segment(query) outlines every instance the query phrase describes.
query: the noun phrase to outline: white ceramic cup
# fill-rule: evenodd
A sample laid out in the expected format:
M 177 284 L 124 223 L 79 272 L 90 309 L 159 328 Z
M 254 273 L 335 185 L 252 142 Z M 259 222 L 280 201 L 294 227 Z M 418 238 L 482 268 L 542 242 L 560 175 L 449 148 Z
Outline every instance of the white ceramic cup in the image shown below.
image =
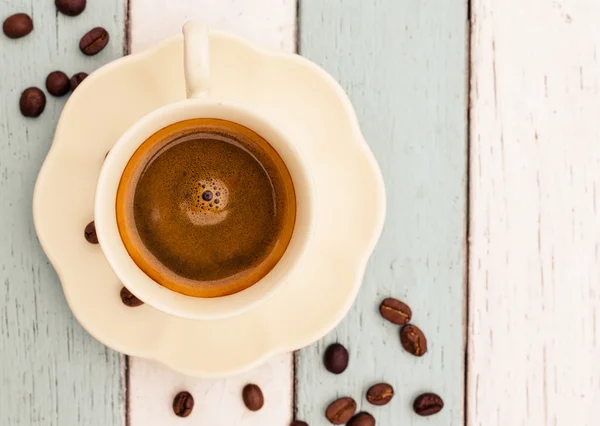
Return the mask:
M 298 150 L 283 133 L 270 123 L 244 106 L 223 102 L 210 96 L 208 34 L 207 29 L 202 23 L 190 22 L 184 26 L 184 67 L 188 99 L 165 106 L 148 114 L 135 123 L 116 143 L 105 160 L 97 186 L 95 206 L 95 222 L 100 245 L 110 265 L 123 284 L 136 296 L 144 302 L 164 312 L 184 318 L 207 320 L 225 318 L 240 314 L 254 308 L 274 294 L 300 264 L 309 243 L 314 220 L 312 184 L 306 164 Z M 180 294 L 160 285 L 144 273 L 129 255 L 119 233 L 116 215 L 116 196 L 120 180 L 128 161 L 141 144 L 156 132 L 165 127 L 181 121 L 195 118 L 212 118 L 229 120 L 247 127 L 259 134 L 271 144 L 285 162 L 292 178 L 296 195 L 297 209 L 295 226 L 291 240 L 283 256 L 273 269 L 257 283 L 242 291 L 231 295 L 213 298 L 200 298 Z

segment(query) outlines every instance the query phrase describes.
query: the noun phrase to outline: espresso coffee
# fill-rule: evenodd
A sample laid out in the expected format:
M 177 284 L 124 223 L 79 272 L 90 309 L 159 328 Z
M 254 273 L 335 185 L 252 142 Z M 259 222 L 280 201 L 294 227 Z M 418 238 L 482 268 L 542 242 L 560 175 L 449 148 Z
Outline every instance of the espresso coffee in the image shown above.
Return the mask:
M 136 151 L 126 166 L 118 187 L 116 206 L 117 223 L 122 240 L 130 256 L 142 271 L 158 283 L 176 292 L 195 297 L 216 297 L 234 294 L 255 284 L 273 269 L 284 253 L 292 237 L 296 213 L 296 200 L 291 176 L 281 157 L 265 139 L 248 128 L 232 122 L 218 119 L 193 119 L 170 125 L 151 136 Z

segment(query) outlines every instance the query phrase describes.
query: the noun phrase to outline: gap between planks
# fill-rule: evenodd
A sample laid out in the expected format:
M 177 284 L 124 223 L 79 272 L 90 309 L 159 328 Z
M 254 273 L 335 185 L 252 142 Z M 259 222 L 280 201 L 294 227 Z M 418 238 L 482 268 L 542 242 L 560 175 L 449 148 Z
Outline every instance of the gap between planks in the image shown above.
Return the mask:
M 465 161 L 466 165 L 465 202 L 465 244 L 464 251 L 465 255 L 464 298 L 463 310 L 464 314 L 463 326 L 464 348 L 463 413 L 463 422 L 464 426 L 469 426 L 468 397 L 469 361 L 469 340 L 468 335 L 470 316 L 470 269 L 471 265 L 470 238 L 470 234 L 471 230 L 470 226 L 472 203 L 474 201 L 471 196 L 471 153 L 472 133 L 471 129 L 472 85 L 473 66 L 472 61 L 473 56 L 472 49 L 473 32 L 472 23 L 472 2 L 475 0 L 466 0 L 467 10 L 466 32 L 467 36 L 466 45 L 466 91 L 465 95 L 466 101 L 466 144 Z

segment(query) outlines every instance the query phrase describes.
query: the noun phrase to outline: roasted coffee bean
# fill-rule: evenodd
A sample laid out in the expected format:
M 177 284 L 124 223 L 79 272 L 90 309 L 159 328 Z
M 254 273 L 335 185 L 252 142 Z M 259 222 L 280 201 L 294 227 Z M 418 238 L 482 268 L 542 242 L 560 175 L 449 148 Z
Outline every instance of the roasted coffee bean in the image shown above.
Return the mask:
M 348 397 L 344 397 L 336 400 L 330 404 L 326 410 L 325 416 L 332 424 L 337 425 L 345 424 L 351 419 L 355 412 L 357 407 L 356 402 L 352 398 Z
M 120 292 L 120 297 L 122 301 L 123 304 L 129 307 L 137 307 L 143 305 L 144 303 L 134 295 L 125 287 L 123 287 Z
M 83 12 L 86 6 L 86 0 L 55 0 L 55 5 L 60 12 L 66 15 L 71 16 L 77 16 Z
M 371 404 L 379 406 L 385 405 L 390 402 L 394 394 L 394 390 L 392 386 L 386 383 L 381 383 L 373 385 L 369 388 L 366 394 L 366 398 Z
M 64 72 L 60 71 L 54 71 L 47 76 L 46 83 L 46 87 L 49 93 L 54 96 L 58 97 L 63 96 L 69 91 L 70 87 L 70 81 L 68 77 Z
M 94 244 L 98 244 L 98 240 L 94 221 L 91 221 L 86 227 L 84 233 L 85 238 L 89 243 Z
M 42 114 L 45 108 L 46 102 L 46 97 L 42 90 L 36 87 L 31 87 L 24 90 L 21 95 L 19 104 L 21 113 L 26 117 L 37 117 Z
M 394 298 L 385 298 L 380 305 L 379 309 L 380 313 L 384 318 L 393 323 L 399 325 L 404 325 L 409 323 L 412 316 L 412 312 L 410 307 L 401 301 Z
M 366 412 L 360 412 L 351 418 L 349 422 L 348 421 L 347 426 L 375 426 L 376 423 L 374 417 L 370 414 Z
M 33 29 L 33 22 L 30 16 L 24 13 L 18 13 L 6 18 L 3 24 L 3 31 L 6 36 L 12 39 L 15 39 L 23 37 L 29 34 Z
M 82 37 L 80 41 L 80 49 L 84 54 L 89 55 L 94 55 L 98 53 L 105 48 L 109 41 L 109 34 L 104 28 L 100 27 L 96 27 L 91 30 Z
M 262 391 L 258 385 L 252 384 L 247 384 L 243 389 L 242 395 L 244 403 L 249 410 L 254 411 L 258 411 L 263 407 L 264 403 L 264 397 Z
M 71 77 L 70 82 L 70 86 L 72 91 L 74 91 L 79 85 L 88 75 L 88 74 L 83 72 L 79 72 Z
M 194 398 L 188 391 L 183 391 L 178 393 L 175 397 L 173 401 L 173 410 L 176 415 L 180 417 L 186 417 L 190 415 L 193 409 L 194 405 Z
M 421 330 L 415 325 L 410 324 L 402 327 L 400 331 L 400 337 L 401 343 L 405 350 L 414 355 L 419 357 L 423 355 L 427 352 L 427 341 L 425 336 Z
M 291 426 L 309 426 L 306 422 L 298 420 L 294 420 L 290 425 Z
M 349 359 L 349 355 L 347 349 L 343 345 L 339 343 L 335 343 L 330 345 L 326 350 L 324 356 L 324 364 L 326 369 L 330 372 L 336 374 L 340 374 L 345 371 L 348 365 Z
M 436 394 L 432 393 L 426 393 L 421 395 L 416 398 L 413 404 L 413 408 L 416 413 L 421 416 L 429 416 L 437 413 L 441 411 L 444 405 L 442 398 Z

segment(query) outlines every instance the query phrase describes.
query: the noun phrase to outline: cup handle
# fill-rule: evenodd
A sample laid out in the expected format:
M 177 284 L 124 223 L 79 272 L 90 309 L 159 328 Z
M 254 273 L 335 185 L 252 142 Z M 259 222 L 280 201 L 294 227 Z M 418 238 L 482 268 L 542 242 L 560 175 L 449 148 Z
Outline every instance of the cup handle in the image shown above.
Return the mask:
M 189 21 L 183 26 L 184 44 L 184 69 L 186 85 L 187 98 L 198 98 L 206 96 L 209 92 L 210 76 L 209 48 L 208 31 L 207 27 L 204 23 L 197 21 Z

